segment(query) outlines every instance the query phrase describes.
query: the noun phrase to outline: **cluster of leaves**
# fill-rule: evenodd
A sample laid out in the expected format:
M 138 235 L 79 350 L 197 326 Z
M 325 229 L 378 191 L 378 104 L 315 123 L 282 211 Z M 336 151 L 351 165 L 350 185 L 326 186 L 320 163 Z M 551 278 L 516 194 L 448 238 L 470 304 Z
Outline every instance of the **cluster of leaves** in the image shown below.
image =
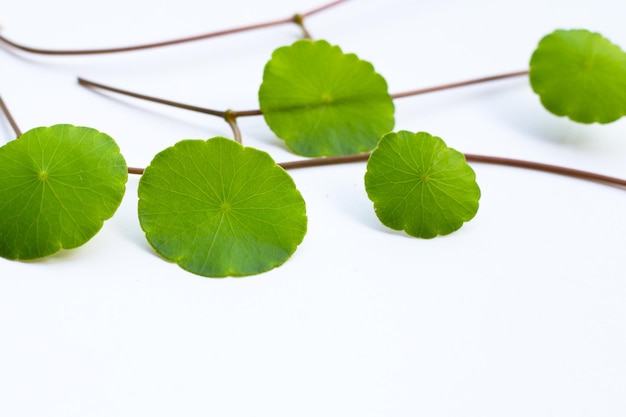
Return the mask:
M 370 152 L 364 180 L 366 191 L 382 224 L 419 238 L 432 238 L 454 232 L 477 214 L 480 193 L 475 174 L 462 153 L 448 147 L 443 140 L 424 132 L 394 131 L 394 104 L 385 80 L 371 64 L 324 41 L 301 40 L 276 50 L 265 67 L 259 95 L 260 110 L 268 126 L 294 153 L 309 157 L 332 157 Z M 303 240 L 307 229 L 306 205 L 293 180 L 267 153 L 219 136 L 208 140 L 183 140 L 157 154 L 140 178 L 138 216 L 147 239 L 159 255 L 194 273 L 208 277 L 243 276 L 261 273 L 284 263 Z M 65 125 L 32 129 L 0 149 L 0 256 L 10 259 L 35 259 L 82 245 L 94 236 L 119 205 L 124 194 L 128 168 L 113 139 L 95 129 Z M 531 59 L 530 82 L 548 110 L 580 122 L 609 122 L 626 114 L 626 57 L 621 49 L 597 34 L 586 31 L 556 31 L 543 39 Z

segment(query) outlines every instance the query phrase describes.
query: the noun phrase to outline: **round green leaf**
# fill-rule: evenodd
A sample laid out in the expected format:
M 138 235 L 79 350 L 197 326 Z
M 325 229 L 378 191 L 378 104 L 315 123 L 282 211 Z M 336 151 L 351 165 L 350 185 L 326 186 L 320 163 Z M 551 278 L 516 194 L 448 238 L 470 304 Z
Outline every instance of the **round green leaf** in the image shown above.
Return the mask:
M 376 72 L 371 64 L 361 60 L 355 54 L 344 54 L 339 47 L 331 45 L 325 41 L 300 40 L 289 46 L 276 49 L 264 70 L 263 81 L 259 91 L 260 106 L 267 124 L 278 137 L 284 140 L 295 153 L 306 156 L 331 156 L 352 154 L 369 151 L 375 147 L 379 138 L 394 127 L 394 104 L 388 92 L 387 82 Z
M 113 216 L 122 200 L 128 175 L 126 163 L 117 145 L 111 137 L 94 129 L 63 124 L 33 129 L 0 148 L 0 256 L 10 259 L 34 259 L 52 254 L 63 248 L 70 249 L 84 244 L 100 230 L 105 220 Z
M 365 185 L 368 196 L 373 202 L 376 213 L 381 222 L 392 229 L 405 231 L 410 235 L 423 238 L 432 238 L 438 235 L 446 235 L 460 228 L 464 222 L 471 220 L 477 212 L 480 190 L 475 180 L 475 174 L 471 167 L 466 163 L 464 155 L 453 149 L 447 147 L 444 141 L 425 132 L 416 133 L 402 131 L 385 135 L 369 158 L 365 178 Z
M 547 110 L 559 116 L 566 116 L 575 121 L 585 123 L 607 123 L 617 120 L 626 114 L 626 55 L 621 48 L 600 35 L 586 30 L 557 30 L 543 38 L 531 57 L 530 66 L 530 82 L 533 89 L 540 97 L 542 103 Z
M 305 204 L 291 177 L 265 152 L 243 146 L 229 139 L 217 137 L 207 141 L 199 140 L 184 140 L 157 154 L 142 176 L 139 185 L 139 220 L 149 242 L 162 257 L 175 262 L 188 271 L 208 277 L 240 276 L 262 273 L 284 263 L 295 251 L 306 233 L 307 221 Z

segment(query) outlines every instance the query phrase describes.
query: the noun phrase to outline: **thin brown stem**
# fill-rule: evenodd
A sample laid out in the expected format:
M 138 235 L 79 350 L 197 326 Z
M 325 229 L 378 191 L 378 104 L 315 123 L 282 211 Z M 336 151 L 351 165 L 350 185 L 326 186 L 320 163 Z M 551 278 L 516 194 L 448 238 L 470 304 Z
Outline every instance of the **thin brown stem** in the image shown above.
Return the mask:
M 470 162 L 493 164 L 527 169 L 551 173 L 591 181 L 623 187 L 626 187 L 626 180 L 618 178 L 570 168 L 547 164 L 529 161 L 500 157 L 470 154 L 465 154 L 466 160 Z M 277 164 L 286 169 L 293 169 L 338 164 L 356 162 L 362 162 L 368 160 L 370 153 L 362 153 L 353 155 L 317 158 L 281 163 Z
M 349 155 L 329 157 L 314 158 L 280 163 L 277 164 L 286 170 L 312 167 L 348 163 L 361 162 L 369 160 L 370 153 L 361 153 L 359 154 Z
M 191 42 L 253 30 L 286 24 L 297 23 L 304 31 L 306 36 L 308 32 L 292 15 L 290 17 L 218 31 L 187 37 L 157 42 L 138 45 L 120 47 L 93 49 L 81 49 L 73 50 L 49 49 L 33 47 L 21 44 L 11 40 L 0 34 L 0 42 L 22 51 L 36 54 L 47 55 L 93 55 L 135 51 L 162 47 Z M 338 0 L 301 14 L 295 16 L 308 17 L 335 6 L 349 0 Z
M 260 116 L 264 113 L 259 109 L 256 109 L 252 110 L 234 111 L 234 114 L 238 117 Z
M 530 161 L 507 158 L 470 154 L 465 154 L 467 161 L 481 163 L 501 165 L 551 173 L 566 176 L 572 177 L 589 181 L 598 182 L 622 187 L 626 187 L 626 180 L 618 178 L 581 170 Z
M 1 96 L 0 97 L 0 108 L 9 123 L 14 131 L 17 137 L 21 137 L 22 133 L 15 120 L 12 116 L 9 110 Z
M 431 87 L 403 92 L 391 94 L 391 98 L 395 99 L 419 95 L 434 92 L 466 86 L 493 81 L 516 77 L 526 75 L 528 74 L 528 69 L 519 71 L 507 73 L 484 77 L 452 83 Z
M 79 84 L 85 87 L 99 89 L 139 99 L 166 105 L 174 107 L 219 117 L 224 119 L 228 116 L 233 117 L 245 117 L 262 115 L 261 110 L 250 110 L 236 111 L 232 110 L 224 111 L 195 106 L 173 101 L 142 94 L 91 81 L 78 77 L 77 80 Z
M 90 88 L 96 88 L 144 100 L 158 103 L 193 111 L 212 115 L 224 118 L 227 112 L 194 106 L 150 96 L 141 94 L 95 82 L 84 79 L 79 77 L 77 80 L 80 85 Z
M 26 52 L 43 55 L 57 55 L 61 56 L 74 55 L 91 55 L 106 54 L 144 50 L 203 40 L 237 33 L 257 29 L 284 24 L 293 22 L 291 18 L 287 18 L 264 23 L 245 26 L 193 36 L 158 42 L 136 45 L 120 47 L 93 49 L 78 49 L 74 50 L 56 49 L 49 49 L 33 47 L 21 44 L 11 40 L 0 34 L 0 41 L 16 49 Z

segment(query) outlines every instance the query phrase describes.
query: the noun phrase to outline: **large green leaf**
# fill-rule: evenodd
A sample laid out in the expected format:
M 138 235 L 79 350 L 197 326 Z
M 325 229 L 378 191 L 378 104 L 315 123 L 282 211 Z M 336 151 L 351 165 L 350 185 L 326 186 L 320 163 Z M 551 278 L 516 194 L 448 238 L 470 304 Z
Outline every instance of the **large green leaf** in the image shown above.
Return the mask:
M 142 176 L 139 185 L 139 220 L 149 242 L 162 257 L 175 262 L 188 271 L 208 277 L 240 276 L 257 274 L 271 269 L 285 262 L 295 251 L 306 233 L 307 221 L 304 201 L 291 178 L 267 153 L 243 146 L 229 139 L 218 137 L 206 141 L 200 140 L 184 140 L 157 154 Z
M 115 213 L 124 195 L 127 178 L 127 165 L 112 137 L 91 128 L 68 125 L 56 125 L 49 127 L 39 127 L 26 132 L 20 138 L 10 142 L 0 148 L 0 256 L 11 259 L 34 259 L 52 254 L 63 248 L 70 249 L 84 244 L 100 230 L 104 221 Z
M 339 47 L 331 45 L 325 41 L 300 40 L 289 46 L 276 49 L 264 70 L 263 81 L 259 91 L 260 106 L 268 126 L 296 153 L 307 156 L 328 156 L 352 154 L 368 151 L 374 148 L 379 138 L 394 127 L 394 107 L 385 79 L 376 72 L 371 64 L 361 60 L 355 54 L 344 54 Z
M 471 220 L 477 212 L 480 190 L 475 180 L 475 173 L 466 162 L 464 155 L 453 149 L 447 147 L 444 141 L 425 132 L 416 133 L 402 131 L 395 133 L 390 133 L 384 136 L 368 160 L 365 184 L 368 197 L 373 201 L 376 214 L 383 224 L 395 230 L 403 230 L 410 235 L 423 238 L 432 238 L 438 235 L 446 235 L 460 228 L 464 222 Z
M 606 123 L 614 121 L 626 114 L 626 55 L 621 48 L 600 35 L 586 30 L 557 30 L 543 38 L 532 55 L 530 63 L 530 80 L 532 88 L 540 97 L 542 104 L 551 112 L 560 116 L 566 116 L 575 121 L 586 123 Z

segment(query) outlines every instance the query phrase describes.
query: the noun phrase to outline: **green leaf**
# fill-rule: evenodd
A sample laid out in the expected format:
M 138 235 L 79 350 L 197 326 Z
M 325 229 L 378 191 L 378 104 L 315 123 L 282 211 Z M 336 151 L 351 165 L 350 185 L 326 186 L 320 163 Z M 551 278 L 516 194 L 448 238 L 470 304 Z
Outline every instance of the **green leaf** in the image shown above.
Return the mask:
M 446 235 L 460 228 L 464 222 L 471 220 L 477 212 L 480 190 L 475 180 L 475 174 L 471 167 L 466 163 L 464 155 L 453 149 L 447 147 L 444 141 L 425 132 L 416 133 L 401 131 L 396 133 L 390 133 L 384 136 L 368 160 L 365 184 L 368 196 L 373 203 L 377 215 L 381 222 L 392 229 L 405 231 L 410 235 L 423 238 L 432 238 L 438 235 Z
M 371 64 L 361 60 L 355 54 L 344 54 L 339 47 L 331 45 L 325 41 L 300 40 L 289 46 L 276 49 L 264 70 L 263 81 L 259 91 L 260 106 L 267 124 L 278 137 L 284 140 L 295 153 L 306 156 L 333 156 L 360 153 L 373 149 L 382 135 L 390 131 L 394 125 L 394 104 L 388 92 L 387 82 L 376 72 Z
M 112 217 L 122 200 L 128 175 L 126 163 L 117 145 L 111 137 L 94 129 L 63 124 L 33 129 L 0 148 L 0 256 L 10 259 L 34 259 L 53 254 L 63 248 L 69 249 L 83 245 L 101 229 L 104 220 Z
M 157 154 L 142 176 L 139 185 L 139 220 L 149 242 L 161 256 L 177 263 L 183 268 L 196 274 L 212 277 L 241 276 L 261 273 L 284 263 L 295 251 L 306 233 L 307 221 L 305 204 L 291 177 L 264 152 L 243 146 L 229 139 L 218 137 L 206 141 L 200 140 L 184 140 Z
M 600 35 L 586 30 L 558 30 L 542 38 L 530 61 L 530 82 L 533 89 L 540 97 L 542 103 L 547 110 L 559 116 L 566 116 L 575 121 L 585 123 L 607 123 L 617 120 L 626 114 L 626 55 L 621 48 Z

